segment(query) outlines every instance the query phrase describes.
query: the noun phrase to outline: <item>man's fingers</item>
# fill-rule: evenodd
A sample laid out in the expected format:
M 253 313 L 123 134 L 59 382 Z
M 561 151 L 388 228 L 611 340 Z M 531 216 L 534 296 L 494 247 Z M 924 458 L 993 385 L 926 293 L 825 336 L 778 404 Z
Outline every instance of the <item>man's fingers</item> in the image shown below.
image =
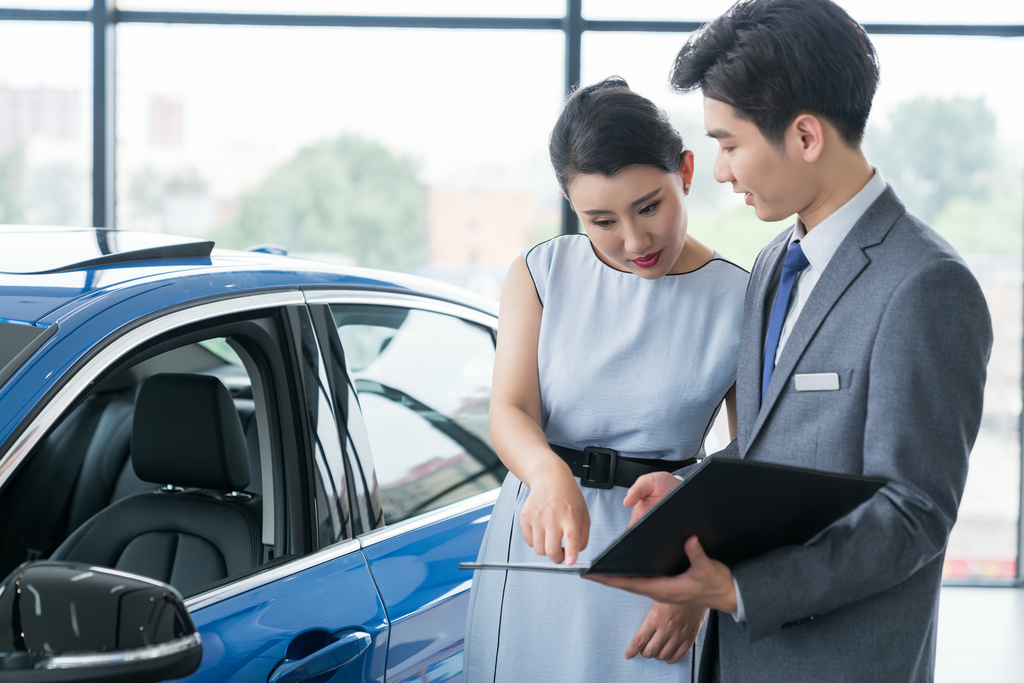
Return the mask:
M 709 560 L 701 545 L 697 536 L 691 536 L 686 542 L 684 548 L 691 565 L 698 565 L 708 562 Z
M 630 487 L 622 504 L 627 507 L 633 507 L 644 498 L 653 493 L 653 481 L 647 475 L 643 475 Z
M 689 640 L 685 640 L 677 646 L 675 651 L 666 661 L 670 664 L 676 664 L 684 658 L 692 645 Z
M 663 648 L 666 641 L 667 637 L 663 629 L 657 629 L 652 635 L 649 641 L 643 649 L 642 655 L 647 659 L 656 658 Z
M 645 620 L 640 629 L 631 641 L 625 653 L 625 659 L 632 659 L 643 650 L 650 638 L 652 629 Z

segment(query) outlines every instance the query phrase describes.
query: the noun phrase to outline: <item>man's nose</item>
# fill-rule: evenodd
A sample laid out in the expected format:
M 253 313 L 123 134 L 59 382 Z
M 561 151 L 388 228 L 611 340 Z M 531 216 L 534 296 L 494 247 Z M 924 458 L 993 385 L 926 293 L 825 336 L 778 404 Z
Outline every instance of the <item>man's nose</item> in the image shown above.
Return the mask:
M 713 168 L 713 176 L 715 180 L 720 183 L 731 183 L 735 181 L 728 158 L 724 152 L 720 151 L 716 156 Z

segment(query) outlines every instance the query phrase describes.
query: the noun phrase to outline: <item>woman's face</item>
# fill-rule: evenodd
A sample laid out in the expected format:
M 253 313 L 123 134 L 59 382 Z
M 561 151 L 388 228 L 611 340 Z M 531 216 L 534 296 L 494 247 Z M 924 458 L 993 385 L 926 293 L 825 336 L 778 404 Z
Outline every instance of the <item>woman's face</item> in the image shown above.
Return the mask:
M 687 232 L 687 217 L 684 199 L 693 175 L 693 155 L 687 151 L 678 173 L 668 173 L 654 166 L 636 164 L 626 167 L 609 177 L 601 174 L 584 174 L 574 177 L 569 184 L 568 197 L 599 257 L 607 264 L 617 269 L 627 271 L 646 279 L 657 279 L 674 271 L 681 258 Z

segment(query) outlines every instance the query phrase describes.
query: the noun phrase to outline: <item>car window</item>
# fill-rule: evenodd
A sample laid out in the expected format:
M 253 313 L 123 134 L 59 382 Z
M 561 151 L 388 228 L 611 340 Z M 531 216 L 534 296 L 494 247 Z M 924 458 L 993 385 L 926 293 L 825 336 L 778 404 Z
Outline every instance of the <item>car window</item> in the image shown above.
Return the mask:
M 489 329 L 454 316 L 411 308 L 357 304 L 334 304 L 331 309 L 359 397 L 371 446 L 385 522 L 392 523 L 499 486 L 506 472 L 494 452 L 487 424 L 494 356 L 493 337 Z

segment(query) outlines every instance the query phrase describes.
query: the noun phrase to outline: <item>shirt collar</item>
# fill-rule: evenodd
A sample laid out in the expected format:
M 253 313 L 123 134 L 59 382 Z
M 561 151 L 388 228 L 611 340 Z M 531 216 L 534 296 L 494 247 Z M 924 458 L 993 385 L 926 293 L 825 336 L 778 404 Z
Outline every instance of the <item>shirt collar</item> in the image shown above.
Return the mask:
M 790 242 L 800 241 L 802 250 L 811 266 L 820 272 L 827 266 L 835 252 L 857 222 L 872 204 L 886 190 L 886 183 L 879 170 L 875 167 L 873 176 L 861 190 L 843 206 L 827 217 L 808 234 L 798 216 Z

